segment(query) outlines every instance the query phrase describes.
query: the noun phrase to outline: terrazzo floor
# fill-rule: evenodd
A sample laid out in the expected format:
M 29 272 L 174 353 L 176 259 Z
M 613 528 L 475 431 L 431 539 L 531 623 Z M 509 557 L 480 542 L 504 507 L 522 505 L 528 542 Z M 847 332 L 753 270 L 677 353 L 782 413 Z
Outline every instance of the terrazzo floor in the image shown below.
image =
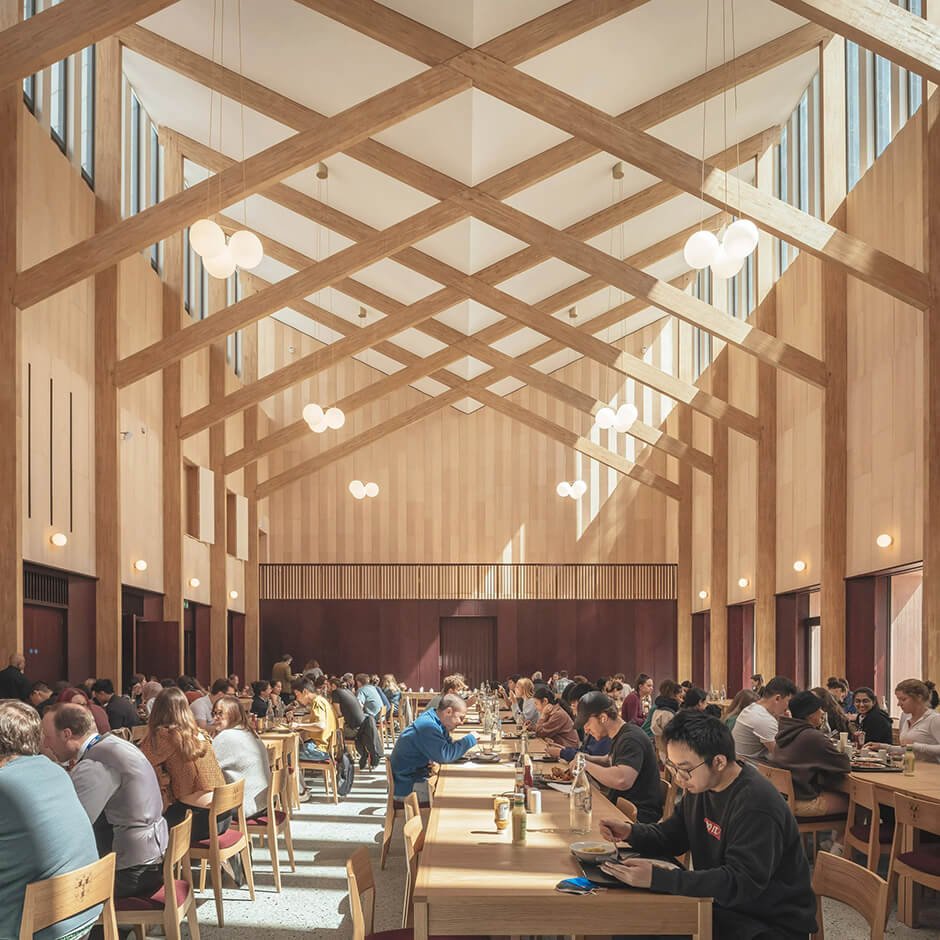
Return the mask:
M 312 783 L 312 798 L 294 817 L 292 825 L 298 872 L 291 873 L 282 847 L 282 893 L 275 893 L 267 849 L 257 849 L 253 852 L 257 900 L 252 903 L 246 889 L 224 888 L 225 927 L 218 928 L 211 890 L 199 897 L 200 932 L 204 940 L 259 940 L 263 937 L 275 940 L 349 940 L 352 935 L 344 865 L 347 857 L 360 845 L 370 846 L 377 888 L 375 930 L 390 930 L 400 927 L 404 878 L 404 864 L 400 823 L 396 827 L 386 869 L 382 872 L 378 863 L 386 797 L 384 764 L 378 772 L 358 774 L 352 793 L 336 806 L 324 798 L 319 777 Z M 863 921 L 853 911 L 835 902 L 825 902 L 825 932 L 829 940 L 862 940 L 871 936 Z M 924 904 L 921 929 L 913 929 L 897 924 L 895 914 L 891 915 L 886 936 L 908 940 L 940 940 L 940 903 L 935 899 Z

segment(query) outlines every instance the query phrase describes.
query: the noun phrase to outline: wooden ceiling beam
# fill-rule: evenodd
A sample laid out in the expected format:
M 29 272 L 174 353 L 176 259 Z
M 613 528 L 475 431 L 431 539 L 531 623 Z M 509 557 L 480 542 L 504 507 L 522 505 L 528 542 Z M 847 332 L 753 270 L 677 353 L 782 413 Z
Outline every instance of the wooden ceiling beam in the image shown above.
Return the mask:
M 0 87 L 16 82 L 47 67 L 92 44 L 111 36 L 122 28 L 172 5 L 177 0 L 64 0 L 0 32 Z
M 930 21 L 915 15 L 888 0 L 774 0 L 777 4 L 841 35 L 901 66 L 936 83 L 940 83 L 940 29 Z
M 653 174 L 718 207 L 751 219 L 765 230 L 822 259 L 833 262 L 852 275 L 917 308 L 924 309 L 928 301 L 927 279 L 923 272 L 761 191 L 642 131 L 623 125 L 606 113 L 473 49 L 454 59 L 447 65 L 473 81 L 475 86 L 509 104 L 558 127 Z
M 464 397 L 461 390 L 452 390 L 434 398 L 429 398 L 419 404 L 383 421 L 369 429 L 345 440 L 339 444 L 268 479 L 256 488 L 256 499 L 263 499 L 285 486 L 312 474 L 368 445 L 376 442 L 386 436 L 403 428 L 411 426 Z
M 352 144 L 451 97 L 468 87 L 468 81 L 442 66 L 428 70 L 335 116 L 318 128 L 299 133 L 190 188 L 28 268 L 17 276 L 15 303 L 24 309 L 148 246 L 204 216 L 212 214 L 332 154 L 345 150 Z
M 465 198 L 472 204 L 474 216 L 506 233 L 551 251 L 554 256 L 598 277 L 634 296 L 642 297 L 661 309 L 755 356 L 761 361 L 805 380 L 821 388 L 825 388 L 827 372 L 825 363 L 807 353 L 776 338 L 741 320 L 736 319 L 708 304 L 646 273 L 507 205 L 482 194 L 476 193 Z

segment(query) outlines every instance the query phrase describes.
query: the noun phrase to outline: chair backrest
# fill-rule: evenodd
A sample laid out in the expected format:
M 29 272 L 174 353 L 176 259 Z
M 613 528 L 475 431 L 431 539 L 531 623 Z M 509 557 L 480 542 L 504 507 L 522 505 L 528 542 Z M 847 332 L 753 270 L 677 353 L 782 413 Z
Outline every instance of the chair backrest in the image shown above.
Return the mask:
M 895 792 L 895 810 L 896 820 L 899 824 L 912 827 L 917 830 L 924 830 L 936 835 L 940 835 L 940 803 L 903 796 Z M 915 846 L 919 840 L 915 832 Z
M 416 816 L 420 816 L 420 804 L 418 796 L 413 790 L 405 799 L 405 805 L 404 809 L 406 822 Z
M 661 774 L 660 779 L 661 794 L 663 801 L 663 806 L 662 817 L 664 821 L 673 815 L 678 795 L 678 784 L 666 774 Z
M 137 743 L 143 740 L 148 735 L 149 731 L 148 725 L 144 724 L 133 727 L 130 729 L 132 742 Z
M 407 927 L 412 921 L 412 908 L 418 865 L 418 856 L 423 849 L 424 841 L 424 828 L 420 813 L 407 821 L 403 828 L 403 834 L 407 867 L 404 897 L 403 927 Z
M 271 778 L 267 793 L 267 814 L 270 820 L 276 820 L 275 812 L 276 808 L 276 804 L 281 798 L 285 770 L 280 767 L 271 769 Z
M 848 780 L 850 801 L 856 807 L 864 808 L 870 811 L 874 814 L 877 808 L 877 802 L 874 785 L 871 782 L 859 780 L 849 776 Z M 850 821 L 854 823 L 853 814 L 850 813 L 849 817 Z
M 114 729 L 112 729 L 112 734 L 129 742 L 132 741 L 132 729 L 125 727 Z
M 616 802 L 616 807 L 626 818 L 629 822 L 636 822 L 638 814 L 638 810 L 635 804 L 631 801 L 624 797 L 619 797 Z
M 813 936 L 823 940 L 823 919 L 822 898 L 831 898 L 851 907 L 864 917 L 869 926 L 871 940 L 883 940 L 887 916 L 888 884 L 875 873 L 847 859 L 833 855 L 828 852 L 821 852 L 816 855 L 812 886 L 817 898 L 817 920 L 821 929 Z
M 365 847 L 361 847 L 346 861 L 346 869 L 352 925 L 352 940 L 364 940 L 374 932 L 375 886 L 374 878 L 368 851 Z
M 186 881 L 190 887 L 190 899 L 194 901 L 194 887 L 189 854 L 192 830 L 192 812 L 187 810 L 184 820 L 170 830 L 167 848 L 164 855 L 163 870 L 165 893 L 165 907 L 176 915 L 176 920 L 179 921 L 179 905 L 174 883 L 177 879 Z
M 394 812 L 394 779 L 391 764 L 391 759 L 387 758 L 385 762 L 385 767 L 388 791 L 387 806 L 387 812 Z
M 753 765 L 759 772 L 769 780 L 792 808 L 795 799 L 792 784 L 792 776 L 790 771 L 761 762 L 754 762 Z
M 268 754 L 269 766 L 272 771 L 277 768 L 283 767 L 284 758 L 283 757 L 283 742 L 272 740 L 265 740 L 264 743 Z
M 243 802 L 244 796 L 244 778 L 214 788 L 209 821 L 210 840 L 214 843 L 217 839 L 217 817 L 233 810 L 237 813 L 238 827 L 244 833 L 245 825 Z
M 113 899 L 113 890 L 116 855 L 112 852 L 102 859 L 74 871 L 48 879 L 28 884 L 26 888 L 19 936 L 20 940 L 32 940 L 34 934 L 43 929 L 103 904 L 102 918 L 105 940 L 118 940 L 118 936 Z

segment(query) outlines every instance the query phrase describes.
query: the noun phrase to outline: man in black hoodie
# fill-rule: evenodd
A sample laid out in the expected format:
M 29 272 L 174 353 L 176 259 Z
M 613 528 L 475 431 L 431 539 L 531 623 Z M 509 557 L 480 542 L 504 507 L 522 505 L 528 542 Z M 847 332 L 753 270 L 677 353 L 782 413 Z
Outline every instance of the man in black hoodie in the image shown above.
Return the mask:
M 665 870 L 642 858 L 604 865 L 604 870 L 630 886 L 678 895 L 713 898 L 715 937 L 746 940 L 804 940 L 817 929 L 815 899 L 810 882 L 810 872 L 793 814 L 776 789 L 752 767 L 736 762 L 733 736 L 720 720 L 693 710 L 682 710 L 664 730 L 669 765 L 686 794 L 668 821 L 649 825 L 626 823 L 620 820 L 602 820 L 601 835 L 612 841 L 627 840 L 634 849 L 651 858 L 677 856 L 691 850 L 694 871 Z

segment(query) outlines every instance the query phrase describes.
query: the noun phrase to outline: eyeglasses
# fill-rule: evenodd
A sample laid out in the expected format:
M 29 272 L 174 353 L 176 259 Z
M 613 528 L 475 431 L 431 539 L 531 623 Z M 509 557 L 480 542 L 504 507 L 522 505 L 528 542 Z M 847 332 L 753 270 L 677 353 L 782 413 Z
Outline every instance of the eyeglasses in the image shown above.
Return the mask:
M 695 770 L 704 765 L 710 763 L 707 759 L 688 769 L 679 767 L 668 760 L 664 762 L 664 767 L 676 776 L 680 776 L 685 779 L 690 779 Z
M 213 717 L 219 717 L 223 714 L 222 710 L 217 709 L 212 711 L 212 713 L 211 713 Z

